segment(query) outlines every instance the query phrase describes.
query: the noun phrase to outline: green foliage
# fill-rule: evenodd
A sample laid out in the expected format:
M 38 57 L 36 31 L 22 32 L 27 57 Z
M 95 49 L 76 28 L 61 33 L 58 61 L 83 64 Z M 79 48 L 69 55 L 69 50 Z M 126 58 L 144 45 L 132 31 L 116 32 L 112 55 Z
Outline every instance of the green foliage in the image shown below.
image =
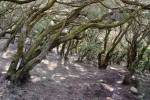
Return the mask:
M 146 10 L 148 11 L 143 12 L 143 15 L 148 19 L 150 19 L 150 11 Z
M 147 49 L 147 50 L 144 55 L 143 58 L 139 63 L 139 64 L 136 69 L 137 72 L 142 72 L 146 70 L 150 70 L 150 49 Z
M 43 31 L 41 30 L 45 30 L 44 29 L 48 24 L 49 26 L 49 24 L 51 20 L 49 17 L 43 17 L 39 22 L 38 21 L 36 25 L 35 23 L 34 29 L 33 29 L 35 33 L 39 33 Z
M 80 55 L 84 55 L 86 53 L 87 60 L 88 58 L 89 60 L 95 58 L 97 58 L 97 56 L 101 47 L 102 42 L 100 41 L 98 37 L 99 37 L 97 34 L 97 30 L 87 30 L 85 34 L 86 34 L 87 37 L 86 37 L 80 45 L 79 48 L 79 53 Z

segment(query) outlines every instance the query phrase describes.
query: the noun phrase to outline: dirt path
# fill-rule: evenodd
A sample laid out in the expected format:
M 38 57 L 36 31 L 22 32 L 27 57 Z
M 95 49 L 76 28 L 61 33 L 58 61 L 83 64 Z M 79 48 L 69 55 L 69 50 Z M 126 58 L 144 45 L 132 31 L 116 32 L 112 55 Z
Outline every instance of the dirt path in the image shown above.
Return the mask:
M 139 88 L 138 88 L 140 92 L 142 95 L 143 100 L 150 100 L 150 74 L 148 73 L 143 74 L 145 75 L 137 75 L 138 79 L 140 80 L 140 84 Z
M 4 79 L 2 74 L 0 76 L 0 100 L 138 100 L 136 96 L 131 93 L 130 94 L 129 88 L 131 87 L 121 85 L 120 83 L 121 83 L 125 70 L 121 67 L 117 68 L 115 68 L 119 66 L 111 66 L 106 70 L 99 71 L 95 66 L 92 66 L 88 64 L 79 63 L 75 63 L 71 62 L 65 65 L 61 64 L 62 62 L 56 54 L 52 53 L 47 56 L 47 59 L 45 59 L 32 70 L 31 74 L 32 76 L 30 82 L 21 87 L 16 87 L 8 85 L 10 83 Z M 6 53 L 2 54 L 1 53 L 0 64 L 1 73 L 5 73 L 8 67 L 11 60 L 10 59 L 11 55 L 16 51 L 10 48 Z

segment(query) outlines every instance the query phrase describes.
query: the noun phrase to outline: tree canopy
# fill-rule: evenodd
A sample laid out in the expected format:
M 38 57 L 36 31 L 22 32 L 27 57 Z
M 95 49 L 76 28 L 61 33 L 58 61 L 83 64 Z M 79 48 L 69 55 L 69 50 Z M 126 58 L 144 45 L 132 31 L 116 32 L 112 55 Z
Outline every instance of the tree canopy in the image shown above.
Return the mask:
M 149 52 L 150 46 L 150 1 L 148 0 L 0 0 L 0 39 L 6 39 L 7 41 L 3 47 L 2 51 L 6 51 L 10 44 L 17 44 L 17 50 L 15 55 L 13 55 L 12 60 L 6 75 L 9 80 L 16 82 L 29 78 L 29 74 L 32 69 L 43 60 L 46 56 L 52 49 L 57 48 L 59 54 L 67 60 L 69 56 L 74 54 L 78 55 L 78 61 L 88 60 L 97 63 L 99 69 L 106 69 L 110 63 L 115 63 L 126 62 L 126 68 L 131 72 L 131 76 L 137 72 L 143 72 L 146 70 L 150 70 Z

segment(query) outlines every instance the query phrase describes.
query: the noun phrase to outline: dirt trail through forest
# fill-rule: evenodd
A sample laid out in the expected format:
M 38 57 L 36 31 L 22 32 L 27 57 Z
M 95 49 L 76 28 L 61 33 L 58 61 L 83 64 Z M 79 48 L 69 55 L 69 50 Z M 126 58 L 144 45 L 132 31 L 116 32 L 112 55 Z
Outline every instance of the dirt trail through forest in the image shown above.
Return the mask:
M 6 53 L 1 53 L 0 62 L 0 70 L 2 74 L 0 76 L 0 100 L 138 100 L 136 96 L 131 93 L 130 94 L 129 88 L 131 87 L 121 85 L 121 82 L 123 78 L 125 71 L 123 67 L 117 66 L 111 66 L 106 70 L 99 70 L 96 67 L 89 64 L 71 62 L 64 65 L 60 63 L 63 63 L 55 53 L 50 53 L 47 57 L 46 59 L 45 59 L 32 70 L 31 75 L 31 81 L 26 84 L 20 87 L 16 87 L 9 85 L 8 81 L 4 80 L 3 75 L 8 67 L 11 60 L 10 58 L 13 53 L 15 52 L 14 48 L 16 47 L 10 47 Z M 73 57 L 72 60 L 74 59 Z

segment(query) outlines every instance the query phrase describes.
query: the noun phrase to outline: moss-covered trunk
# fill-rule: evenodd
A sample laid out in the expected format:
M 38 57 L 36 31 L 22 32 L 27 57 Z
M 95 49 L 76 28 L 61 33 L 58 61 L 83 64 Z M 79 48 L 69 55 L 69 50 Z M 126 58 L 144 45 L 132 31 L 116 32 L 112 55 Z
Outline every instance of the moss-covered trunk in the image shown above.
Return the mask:
M 98 55 L 98 68 L 101 69 L 106 69 L 109 63 L 111 56 L 110 58 L 109 54 L 105 55 L 107 56 L 102 59 L 102 54 L 100 52 Z

